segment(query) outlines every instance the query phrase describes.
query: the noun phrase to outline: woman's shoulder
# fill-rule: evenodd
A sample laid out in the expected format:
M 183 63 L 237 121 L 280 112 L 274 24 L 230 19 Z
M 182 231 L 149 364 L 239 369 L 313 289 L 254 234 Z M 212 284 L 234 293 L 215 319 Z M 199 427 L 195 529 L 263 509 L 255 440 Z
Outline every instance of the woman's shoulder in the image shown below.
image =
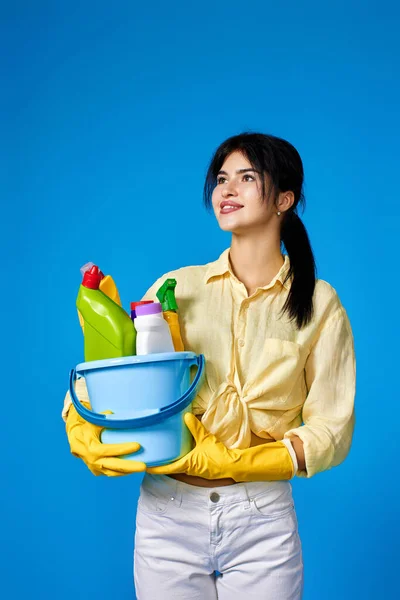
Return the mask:
M 173 278 L 177 280 L 177 286 L 181 283 L 193 281 L 197 281 L 205 277 L 208 265 L 191 265 L 189 266 L 184 266 L 174 269 L 163 275 L 163 278 Z
M 334 314 L 344 310 L 341 300 L 337 291 L 330 283 L 322 279 L 317 279 L 316 282 L 313 299 L 315 313 L 318 315 L 323 316 L 325 319 Z
M 183 266 L 175 269 L 169 272 L 169 276 L 177 278 L 178 277 L 199 277 L 204 276 L 207 270 L 208 264 L 202 265 L 193 265 Z
M 336 290 L 330 283 L 325 280 L 321 279 L 316 279 L 315 291 L 314 294 L 320 296 L 333 297 L 337 297 L 338 295 Z
M 228 270 L 229 257 L 228 259 L 229 251 L 229 247 L 222 252 L 222 254 L 216 259 L 203 264 L 184 266 L 170 271 L 167 275 L 172 278 L 190 281 L 193 280 L 196 282 L 202 281 L 207 282 L 213 275 L 220 275 Z

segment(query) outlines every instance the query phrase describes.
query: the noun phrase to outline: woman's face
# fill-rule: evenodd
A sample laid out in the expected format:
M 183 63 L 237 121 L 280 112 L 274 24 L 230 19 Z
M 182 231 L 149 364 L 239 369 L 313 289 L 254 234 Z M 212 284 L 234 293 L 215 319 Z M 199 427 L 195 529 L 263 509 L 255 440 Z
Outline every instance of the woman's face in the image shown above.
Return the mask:
M 262 198 L 262 175 L 256 172 L 241 152 L 235 151 L 226 158 L 217 177 L 217 184 L 212 195 L 212 202 L 215 215 L 222 230 L 234 233 L 244 233 L 255 228 L 264 227 L 270 222 L 277 210 L 272 201 L 266 203 Z M 266 184 L 268 189 L 268 180 Z

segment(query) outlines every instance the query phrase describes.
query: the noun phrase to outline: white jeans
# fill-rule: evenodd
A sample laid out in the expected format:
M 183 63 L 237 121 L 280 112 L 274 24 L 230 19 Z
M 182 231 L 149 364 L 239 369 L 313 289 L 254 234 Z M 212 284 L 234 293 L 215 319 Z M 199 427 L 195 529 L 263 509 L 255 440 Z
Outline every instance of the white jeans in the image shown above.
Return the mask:
M 233 600 L 301 600 L 303 588 L 303 570 L 302 551 L 292 493 L 292 486 L 288 481 L 240 483 L 216 488 L 203 488 L 180 482 L 165 475 L 153 475 L 146 473 L 142 482 L 137 513 L 134 558 L 134 576 L 137 600 Z

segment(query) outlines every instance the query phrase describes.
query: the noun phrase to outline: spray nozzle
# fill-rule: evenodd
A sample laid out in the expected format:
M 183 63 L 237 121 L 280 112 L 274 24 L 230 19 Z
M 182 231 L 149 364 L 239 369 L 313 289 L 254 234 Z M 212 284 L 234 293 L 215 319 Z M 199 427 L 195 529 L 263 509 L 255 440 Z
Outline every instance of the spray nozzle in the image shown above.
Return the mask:
M 177 284 L 176 279 L 168 278 L 159 289 L 156 294 L 157 297 L 162 306 L 163 312 L 170 311 L 176 312 L 178 309 L 178 307 L 175 296 L 175 288 Z

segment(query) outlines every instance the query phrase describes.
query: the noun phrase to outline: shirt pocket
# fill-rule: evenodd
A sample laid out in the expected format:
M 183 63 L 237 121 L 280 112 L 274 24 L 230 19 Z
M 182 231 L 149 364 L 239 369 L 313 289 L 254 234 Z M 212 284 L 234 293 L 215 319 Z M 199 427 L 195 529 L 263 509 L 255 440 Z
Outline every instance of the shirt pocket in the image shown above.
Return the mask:
M 252 513 L 266 520 L 274 520 L 282 517 L 290 513 L 294 510 L 294 504 L 291 487 L 287 485 L 287 482 L 275 482 L 269 485 L 268 490 L 265 491 L 251 498 Z
M 138 509 L 145 513 L 149 515 L 162 515 L 166 513 L 172 502 L 171 498 L 165 497 L 160 495 L 156 495 L 145 489 L 141 489 L 138 501 Z

